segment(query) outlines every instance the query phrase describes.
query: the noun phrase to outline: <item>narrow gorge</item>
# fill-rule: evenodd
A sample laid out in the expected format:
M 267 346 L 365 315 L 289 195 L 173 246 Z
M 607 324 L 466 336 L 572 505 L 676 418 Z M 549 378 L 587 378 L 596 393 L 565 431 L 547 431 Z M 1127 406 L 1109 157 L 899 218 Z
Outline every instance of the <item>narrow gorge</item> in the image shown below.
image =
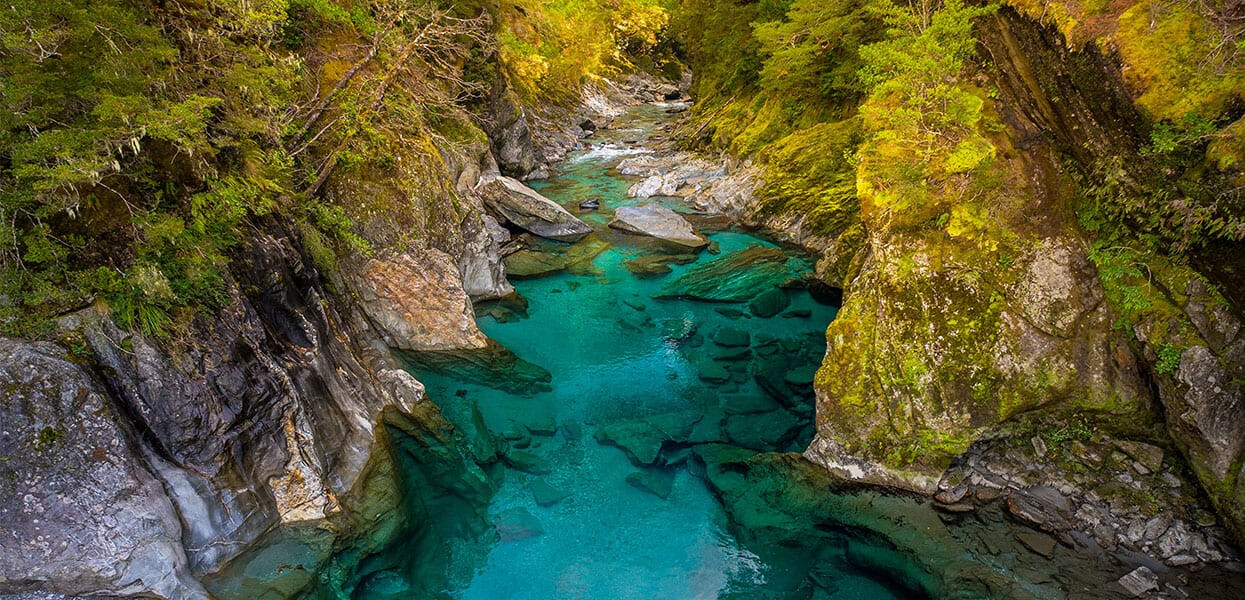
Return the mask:
M 18 0 L 0 20 L 0 598 L 330 599 L 637 599 L 1234 598 L 1245 583 L 1245 200 L 1245 4 L 1228 0 L 1029 1 L 437 0 Z

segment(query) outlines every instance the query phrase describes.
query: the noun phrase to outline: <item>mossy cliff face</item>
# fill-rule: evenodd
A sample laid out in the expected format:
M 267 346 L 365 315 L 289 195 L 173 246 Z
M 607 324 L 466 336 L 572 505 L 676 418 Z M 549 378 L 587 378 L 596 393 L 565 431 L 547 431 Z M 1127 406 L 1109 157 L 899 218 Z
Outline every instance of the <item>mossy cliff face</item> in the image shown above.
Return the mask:
M 875 93 L 864 102 L 866 140 L 860 150 L 856 185 L 867 243 L 848 268 L 845 306 L 828 331 L 829 351 L 818 377 L 818 435 L 805 456 L 848 478 L 932 492 L 947 466 L 980 437 L 1015 435 L 1017 415 L 1078 415 L 1096 429 L 1129 439 L 1174 439 L 1230 529 L 1241 539 L 1242 397 L 1239 311 L 1184 261 L 1163 256 L 1103 225 L 1099 211 L 1107 188 L 1133 206 L 1146 206 L 1153 189 L 1168 189 L 1158 178 L 1235 178 L 1231 153 L 1236 125 L 1228 125 L 1183 168 L 1162 162 L 1163 126 L 1151 130 L 1150 123 L 1194 112 L 1218 116 L 1242 96 L 1239 72 L 1203 72 L 1206 62 L 1168 60 L 1205 51 L 1205 25 L 1184 6 L 1159 7 L 1141 2 L 1081 13 L 1082 20 L 1039 14 L 1023 2 L 974 19 L 977 58 L 946 94 L 956 118 L 942 121 L 939 136 L 922 140 L 885 121 L 885 111 L 903 109 L 902 97 Z M 1147 233 L 1144 217 L 1128 216 L 1143 240 L 1166 235 Z M 1153 16 L 1150 28 L 1138 28 L 1138 10 Z M 1178 84 L 1191 90 L 1178 98 L 1167 91 Z M 1178 193 L 1197 194 L 1183 179 Z
M 1069 76 L 1068 70 L 1095 59 L 1065 51 L 1046 30 L 1013 14 L 982 16 L 977 32 L 996 66 L 961 84 L 957 99 L 977 115 L 960 122 L 958 136 L 926 156 L 916 183 L 905 183 L 904 162 L 922 153 L 888 131 L 879 131 L 862 147 L 857 185 L 868 246 L 857 256 L 842 312 L 828 330 L 829 352 L 817 379 L 819 393 L 818 436 L 806 455 L 850 477 L 929 492 L 949 463 L 981 435 L 1018 414 L 1038 409 L 1091 412 L 1111 421 L 1144 423 L 1153 419 L 1149 398 L 1123 332 L 1116 331 L 1095 266 L 1089 259 L 1090 243 L 1075 221 L 1074 183 L 1062 173 L 1057 153 L 1066 149 L 1060 138 L 1076 136 L 1078 153 L 1109 153 L 1131 141 L 1116 125 L 1116 113 L 1130 114 L 1130 106 L 1110 78 L 1094 80 Z M 887 99 L 875 97 L 868 102 L 885 111 Z

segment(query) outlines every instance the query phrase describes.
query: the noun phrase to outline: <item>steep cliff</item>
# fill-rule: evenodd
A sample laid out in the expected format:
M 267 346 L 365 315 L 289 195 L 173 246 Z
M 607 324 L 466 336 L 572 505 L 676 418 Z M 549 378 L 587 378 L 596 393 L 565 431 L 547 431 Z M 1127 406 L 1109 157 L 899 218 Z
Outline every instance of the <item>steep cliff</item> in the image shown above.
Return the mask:
M 1118 507 L 1139 495 L 1197 530 L 1180 494 L 1168 495 L 1140 469 L 1121 474 L 1093 457 L 1116 444 L 1177 448 L 1239 542 L 1240 401 L 1237 308 L 1228 301 L 1242 232 L 1236 126 L 1244 90 L 1235 54 L 1218 50 L 1240 32 L 1231 6 L 1151 3 L 1024 3 L 993 4 L 849 2 L 831 6 L 796 1 L 787 8 L 749 3 L 692 3 L 683 29 L 698 76 L 696 111 L 678 131 L 692 148 L 726 150 L 728 177 L 695 197 L 705 206 L 738 214 L 822 252 L 818 275 L 846 292 L 844 306 L 828 332 L 829 350 L 818 376 L 817 436 L 805 456 L 845 478 L 934 494 L 949 503 L 1006 495 L 1028 486 L 1064 481 L 1061 493 L 1075 495 L 1122 477 L 1132 483 L 1120 490 L 1099 489 L 1085 502 L 1118 499 L 1104 514 L 1125 523 L 1146 517 Z M 1146 536 L 1101 535 L 1100 545 L 1144 547 L 1168 560 L 1178 552 Z M 1181 472 L 1183 461 L 1159 450 L 1163 471 Z M 698 27 L 707 10 L 726 13 L 706 28 Z M 1103 517 L 1068 525 L 1089 532 Z M 985 460 L 989 477 L 965 475 Z M 1218 248 L 1218 257 L 1200 260 L 1203 246 Z M 887 31 L 868 15 L 887 14 Z M 1080 444 L 1071 454 L 1057 445 L 1070 441 Z M 1088 484 L 1066 471 L 1090 473 Z

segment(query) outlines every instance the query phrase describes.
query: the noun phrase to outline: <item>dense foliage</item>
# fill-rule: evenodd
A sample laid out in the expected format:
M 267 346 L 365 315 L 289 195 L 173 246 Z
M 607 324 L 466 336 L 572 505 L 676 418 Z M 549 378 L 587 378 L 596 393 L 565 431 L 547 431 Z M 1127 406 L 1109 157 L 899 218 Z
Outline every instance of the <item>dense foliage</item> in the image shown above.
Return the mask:
M 316 263 L 330 264 L 337 249 L 365 252 L 369 243 L 355 232 L 348 215 L 359 210 L 321 197 L 324 182 L 335 173 L 368 169 L 381 178 L 398 163 L 397 148 L 422 148 L 424 168 L 436 169 L 437 144 L 453 142 L 475 127 L 464 107 L 487 93 L 503 71 L 518 83 L 528 101 L 569 98 L 586 79 L 632 68 L 634 57 L 652 55 L 669 14 L 658 0 L 562 0 L 557 2 L 284 0 L 187 2 L 178 0 L 17 2 L 0 15 L 0 331 L 33 336 L 50 327 L 49 317 L 104 299 L 121 323 L 161 335 L 226 302 L 229 257 L 249 219 L 276 212 L 295 223 Z

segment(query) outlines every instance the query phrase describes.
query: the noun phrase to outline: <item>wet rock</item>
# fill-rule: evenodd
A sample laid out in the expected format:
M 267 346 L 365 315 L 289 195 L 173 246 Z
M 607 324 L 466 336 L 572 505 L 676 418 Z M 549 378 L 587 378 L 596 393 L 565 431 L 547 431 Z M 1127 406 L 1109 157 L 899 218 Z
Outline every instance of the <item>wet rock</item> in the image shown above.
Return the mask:
M 708 240 L 696 233 L 691 224 L 679 214 L 668 208 L 654 203 L 648 203 L 638 206 L 619 207 L 615 212 L 614 219 L 609 223 L 610 227 L 624 232 L 648 236 L 687 248 L 698 249 L 708 245 Z
M 598 210 L 601 206 L 601 200 L 598 198 L 591 198 L 580 202 L 578 205 L 579 210 L 587 212 Z
M 570 496 L 570 492 L 554 486 L 543 479 L 533 479 L 529 484 L 529 489 L 532 493 L 534 500 L 538 506 L 547 507 L 558 503 Z
M 1054 550 L 1056 545 L 1056 541 L 1048 535 L 1031 532 L 1020 532 L 1016 536 L 1019 541 L 1028 549 L 1038 554 L 1049 558 L 1053 556 Z
M 557 252 L 547 252 L 539 250 L 524 249 L 506 257 L 505 262 L 508 273 L 516 279 L 531 279 L 550 275 L 565 271 L 576 274 L 591 275 L 600 273 L 591 262 L 610 248 L 609 244 L 593 235 Z
M 103 387 L 55 345 L 0 338 L 0 452 L 0 474 L 6 477 L 0 488 L 0 519 L 6 540 L 0 546 L 0 591 L 47 590 L 71 595 L 90 594 L 103 590 L 122 595 L 207 599 L 206 591 L 190 576 L 182 543 L 182 527 L 161 483 L 152 472 Z
M 513 178 L 499 176 L 491 178 L 482 179 L 476 188 L 483 198 L 486 206 L 500 217 L 515 226 L 538 236 L 559 241 L 577 241 L 592 232 L 592 228 L 556 203 L 541 195 Z
M 487 339 L 476 325 L 470 300 L 464 291 L 458 268 L 448 254 L 434 249 L 407 253 L 383 259 L 369 259 L 363 264 L 360 277 L 347 277 L 362 309 L 390 347 L 414 351 L 437 351 L 484 348 Z
M 544 532 L 539 520 L 524 508 L 520 507 L 515 507 L 502 512 L 497 517 L 495 521 L 495 528 L 502 542 L 511 542 L 542 535 Z
M 727 347 L 744 347 L 749 346 L 751 340 L 748 332 L 731 327 L 721 327 L 713 336 L 712 340 L 717 345 Z
M 668 499 L 672 492 L 675 475 L 673 471 L 666 469 L 647 469 L 643 471 L 630 473 L 625 479 L 626 483 L 638 489 L 654 495 L 664 500 Z
M 1117 581 L 1122 588 L 1128 593 L 1135 597 L 1141 597 L 1148 592 L 1158 589 L 1159 585 L 1158 577 L 1147 567 L 1142 566 L 1121 577 Z
M 746 302 L 766 290 L 775 287 L 797 275 L 788 265 L 788 258 L 781 250 L 762 246 L 754 246 L 691 268 L 679 278 L 664 285 L 656 296 L 660 298 L 688 298 L 700 300 L 723 302 Z
M 777 288 L 772 288 L 761 293 L 750 301 L 748 305 L 751 312 L 758 317 L 767 318 L 775 316 L 790 306 L 790 300 L 787 294 L 784 290 Z

